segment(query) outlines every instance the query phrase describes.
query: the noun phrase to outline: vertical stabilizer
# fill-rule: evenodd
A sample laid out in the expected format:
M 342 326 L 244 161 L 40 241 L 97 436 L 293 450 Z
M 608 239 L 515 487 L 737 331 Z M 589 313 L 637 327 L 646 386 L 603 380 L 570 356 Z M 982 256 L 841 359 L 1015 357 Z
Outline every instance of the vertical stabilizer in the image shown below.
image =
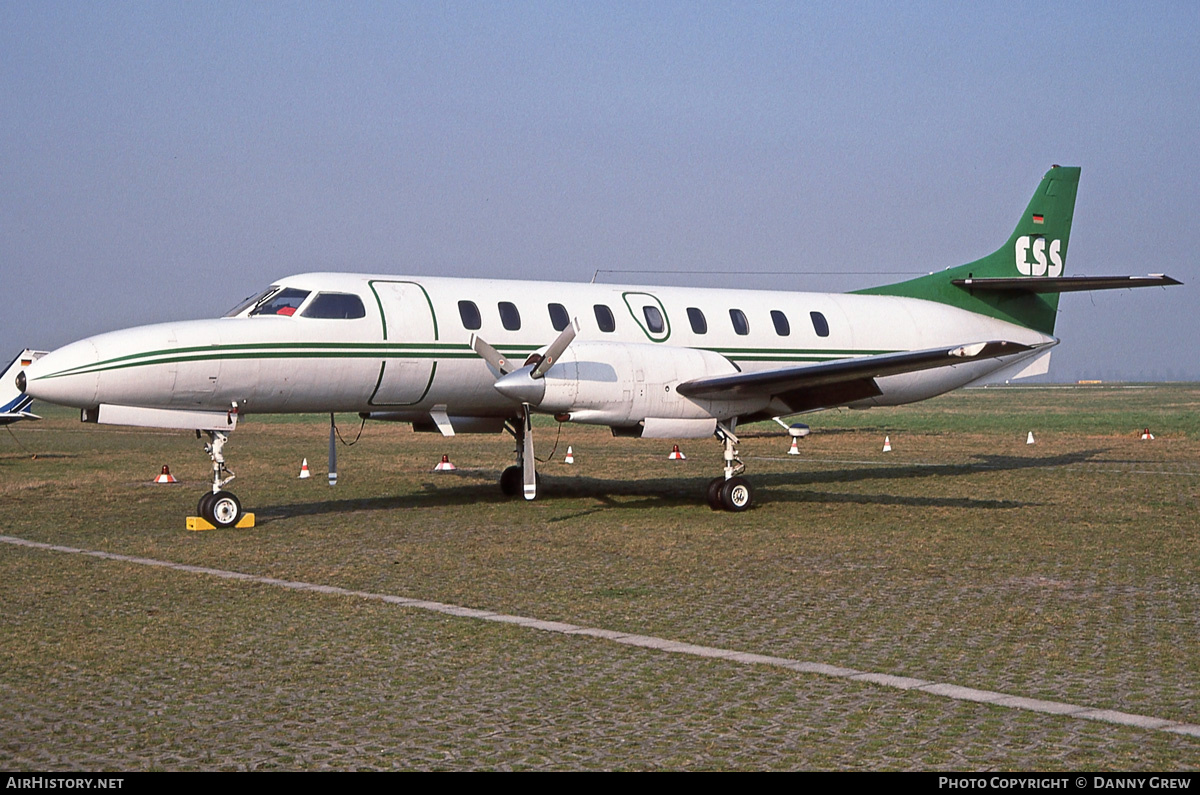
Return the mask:
M 951 284 L 954 279 L 1040 277 L 1058 278 L 1064 275 L 1071 227 L 1081 168 L 1054 166 L 1046 173 L 1007 242 L 995 252 L 971 263 L 900 283 L 854 291 L 859 294 L 890 295 L 931 300 L 1016 323 L 1047 334 L 1053 334 L 1059 297 L 1058 292 L 974 291 Z
M 26 349 L 17 356 L 0 375 L 0 426 L 26 419 L 41 419 L 31 412 L 32 398 L 24 393 L 23 380 L 18 377 L 28 365 L 45 354 L 45 352 Z

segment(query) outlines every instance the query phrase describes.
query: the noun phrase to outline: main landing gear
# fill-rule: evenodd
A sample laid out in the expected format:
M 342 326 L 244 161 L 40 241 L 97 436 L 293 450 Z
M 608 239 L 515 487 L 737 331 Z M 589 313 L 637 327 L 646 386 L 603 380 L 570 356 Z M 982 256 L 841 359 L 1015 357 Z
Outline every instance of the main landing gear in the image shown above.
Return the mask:
M 718 422 L 716 436 L 724 445 L 724 475 L 713 479 L 707 486 L 707 501 L 712 510 L 724 510 L 732 512 L 740 512 L 749 509 L 753 502 L 753 491 L 749 482 L 741 476 L 745 469 L 745 465 L 738 457 L 738 439 L 731 428 Z M 730 426 L 734 425 L 735 421 L 731 421 Z
M 243 513 L 241 504 L 237 497 L 231 492 L 224 490 L 225 486 L 235 478 L 235 473 L 226 467 L 223 452 L 224 445 L 228 440 L 228 436 L 220 431 L 207 431 L 210 441 L 204 447 L 212 460 L 213 476 L 212 490 L 199 497 L 198 512 L 201 517 L 215 526 L 221 528 L 233 527 L 242 517 Z

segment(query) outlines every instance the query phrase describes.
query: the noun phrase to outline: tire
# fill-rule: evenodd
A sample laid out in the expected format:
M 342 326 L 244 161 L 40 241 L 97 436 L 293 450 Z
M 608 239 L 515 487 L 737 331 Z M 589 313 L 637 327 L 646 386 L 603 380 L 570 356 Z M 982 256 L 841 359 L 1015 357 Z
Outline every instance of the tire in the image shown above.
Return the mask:
M 742 512 L 751 507 L 753 500 L 753 491 L 748 481 L 739 477 L 735 477 L 726 481 L 720 490 L 720 498 L 722 506 L 729 512 Z
M 500 480 L 500 487 L 505 496 L 514 497 L 523 494 L 524 482 L 522 469 L 515 465 L 507 468 L 503 471 Z
M 236 525 L 242 516 L 242 508 L 237 497 L 229 491 L 219 491 L 213 495 L 208 505 L 209 512 L 212 516 L 209 520 L 215 527 L 226 528 Z
M 211 503 L 215 493 L 207 490 L 199 499 L 197 509 L 198 515 L 211 523 L 212 522 L 211 513 Z
M 721 497 L 721 490 L 726 480 L 722 477 L 716 477 L 708 483 L 706 496 L 708 505 L 714 511 L 718 511 L 723 509 Z

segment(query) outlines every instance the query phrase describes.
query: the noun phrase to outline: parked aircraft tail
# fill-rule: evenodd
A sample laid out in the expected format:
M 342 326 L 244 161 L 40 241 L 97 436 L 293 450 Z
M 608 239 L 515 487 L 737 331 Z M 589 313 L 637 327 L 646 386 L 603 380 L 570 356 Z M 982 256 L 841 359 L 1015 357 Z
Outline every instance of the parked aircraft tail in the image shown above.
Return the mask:
M 1053 334 L 1060 293 L 1064 292 L 1176 285 L 1182 283 L 1161 273 L 1139 276 L 1065 276 L 1066 259 L 1080 172 L 1078 167 L 1053 166 L 1045 175 L 1007 243 L 994 253 L 968 264 L 900 283 L 856 291 L 861 294 L 904 296 L 935 301 L 1022 325 L 1049 335 Z
M 1063 278 L 1080 172 L 1080 167 L 1063 167 L 1055 165 L 1046 173 L 1007 242 L 992 254 L 967 264 L 900 283 L 856 291 L 861 294 L 890 295 L 927 299 L 1016 323 L 1049 334 L 1053 333 L 1060 289 L 1028 289 L 1052 287 L 1045 280 Z M 1004 290 L 978 286 L 992 279 L 1006 279 Z
M 26 349 L 13 360 L 0 375 L 0 425 L 5 425 L 22 420 L 31 419 L 35 420 L 41 418 L 29 411 L 32 400 L 17 384 L 17 376 L 33 361 L 42 356 L 45 352 Z

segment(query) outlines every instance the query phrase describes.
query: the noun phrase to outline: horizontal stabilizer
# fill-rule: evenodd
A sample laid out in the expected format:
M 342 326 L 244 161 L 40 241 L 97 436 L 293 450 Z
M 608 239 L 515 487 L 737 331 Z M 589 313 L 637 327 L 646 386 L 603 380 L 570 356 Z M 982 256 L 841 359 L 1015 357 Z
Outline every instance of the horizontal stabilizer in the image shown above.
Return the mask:
M 28 411 L 18 411 L 16 412 L 6 412 L 0 413 L 0 425 L 4 425 L 23 420 L 39 420 L 43 418 Z
M 1163 274 L 1151 274 L 1144 276 L 1080 276 L 1046 277 L 978 278 L 954 279 L 951 284 L 971 291 L 975 290 L 1026 293 L 1057 293 L 1142 287 L 1179 285 L 1183 283 Z

